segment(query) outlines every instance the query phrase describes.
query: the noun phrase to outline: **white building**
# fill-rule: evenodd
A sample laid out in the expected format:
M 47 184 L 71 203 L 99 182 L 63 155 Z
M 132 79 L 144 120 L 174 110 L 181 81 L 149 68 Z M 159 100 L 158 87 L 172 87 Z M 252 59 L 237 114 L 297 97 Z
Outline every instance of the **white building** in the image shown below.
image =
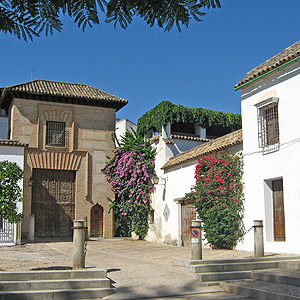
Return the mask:
M 170 138 L 158 135 L 151 139 L 157 150 L 155 170 L 160 182 L 156 186 L 156 190 L 152 196 L 152 207 L 155 209 L 146 240 L 177 245 L 188 245 L 191 239 L 190 232 L 191 220 L 195 218 L 195 210 L 180 201 L 196 182 L 194 176 L 196 166 L 200 157 L 206 154 L 223 149 L 234 152 L 238 152 L 242 150 L 242 131 L 240 130 L 234 132 L 215 139 L 211 140 L 205 138 L 205 130 L 200 128 L 196 131 L 197 135 L 201 133 L 202 137 L 172 134 L 169 130 L 170 126 L 167 126 L 167 133 Z
M 116 119 L 115 126 L 115 133 L 118 140 L 120 140 L 123 135 L 124 135 L 126 131 L 136 131 L 137 127 L 137 125 L 131 121 L 125 118 L 121 120 L 120 119 Z
M 242 109 L 244 165 L 245 191 L 245 217 L 244 221 L 246 229 L 253 225 L 253 220 L 263 220 L 264 226 L 265 251 L 289 253 L 300 253 L 300 241 L 298 232 L 300 225 L 299 213 L 300 209 L 300 185 L 298 181 L 300 162 L 300 107 L 299 103 L 300 87 L 300 41 L 299 41 L 249 72 L 236 86 L 236 90 L 241 89 Z M 244 243 L 238 245 L 239 249 L 253 250 L 253 233 L 245 236 Z
M 19 142 L 10 140 L 0 140 L 0 161 L 4 161 L 6 160 L 11 162 L 15 162 L 23 171 L 24 169 L 24 149 L 25 145 Z M 21 237 L 21 228 L 14 224 L 9 223 L 6 219 L 2 219 L 0 225 L 0 246 L 13 245 L 20 241 Z M 18 202 L 17 207 L 18 213 L 22 213 L 22 209 L 23 207 L 22 202 Z M 19 184 L 21 189 L 23 190 L 23 179 Z

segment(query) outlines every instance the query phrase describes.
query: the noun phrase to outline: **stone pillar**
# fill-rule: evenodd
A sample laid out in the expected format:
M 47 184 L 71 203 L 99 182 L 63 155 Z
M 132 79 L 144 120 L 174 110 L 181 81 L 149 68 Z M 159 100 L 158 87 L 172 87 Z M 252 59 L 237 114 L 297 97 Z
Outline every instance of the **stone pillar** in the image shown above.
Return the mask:
M 202 260 L 202 243 L 201 224 L 201 220 L 192 220 L 191 233 L 191 242 L 192 246 L 191 251 L 191 259 L 194 260 Z
M 74 247 L 73 254 L 73 269 L 78 269 L 85 268 L 85 231 L 84 220 L 74 220 L 73 223 L 73 243 Z
M 22 241 L 21 243 L 21 222 L 18 222 L 16 226 L 17 231 L 16 238 L 16 245 L 21 245 Z
M 264 247 L 263 228 L 263 221 L 261 220 L 254 220 L 254 256 L 257 257 L 263 257 L 264 255 Z
M 30 214 L 29 221 L 29 226 L 28 237 L 29 241 L 34 241 L 35 233 L 35 216 L 34 214 Z

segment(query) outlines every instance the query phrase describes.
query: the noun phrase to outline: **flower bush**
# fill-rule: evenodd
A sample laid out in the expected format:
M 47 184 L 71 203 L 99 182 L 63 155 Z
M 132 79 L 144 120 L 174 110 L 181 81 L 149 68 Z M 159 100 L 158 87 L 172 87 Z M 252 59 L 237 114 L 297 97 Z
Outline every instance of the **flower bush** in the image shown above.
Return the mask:
M 109 199 L 111 203 L 110 207 L 114 210 L 115 218 L 119 225 L 119 236 L 128 236 L 132 231 L 142 239 L 146 236 L 148 229 L 148 215 L 151 208 L 150 201 L 150 194 L 154 188 L 150 181 L 150 177 L 154 171 L 154 167 L 155 149 L 152 148 L 149 141 L 138 135 L 134 132 L 126 132 L 114 152 L 114 156 L 107 162 L 105 168 L 102 169 L 115 195 L 115 199 Z
M 203 223 L 205 233 L 205 237 L 210 245 L 214 248 L 221 249 L 231 249 L 236 246 L 237 242 L 243 238 L 244 230 L 243 220 L 244 208 L 243 188 L 242 179 L 242 162 L 241 157 L 237 154 L 229 153 L 225 151 L 220 151 L 201 157 L 198 161 L 195 172 L 196 183 L 190 193 L 185 194 L 184 203 L 194 205 L 197 212 Z

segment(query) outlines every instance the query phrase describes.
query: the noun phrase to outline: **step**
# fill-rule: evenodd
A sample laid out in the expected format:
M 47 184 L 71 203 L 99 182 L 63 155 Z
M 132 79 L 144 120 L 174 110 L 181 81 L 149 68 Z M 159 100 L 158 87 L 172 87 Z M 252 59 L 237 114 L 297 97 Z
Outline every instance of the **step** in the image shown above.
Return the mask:
M 273 273 L 269 272 L 258 272 L 254 271 L 256 272 L 251 272 L 251 278 L 255 280 L 265 281 L 270 282 L 282 284 L 288 284 L 296 286 L 300 286 L 300 277 L 298 276 L 294 276 L 291 274 L 284 274 L 276 272 Z
M 239 264 L 240 263 L 254 262 L 275 261 L 293 261 L 290 263 L 294 263 L 295 259 L 299 261 L 299 267 L 300 265 L 300 256 L 264 256 L 266 257 L 253 258 L 255 257 L 249 258 L 225 259 L 217 260 L 191 260 L 177 259 L 173 259 L 173 264 L 179 266 L 188 268 L 193 265 L 199 265 L 216 264 L 220 264 L 235 263 Z
M 287 284 L 281 284 L 277 283 L 265 282 L 253 280 L 246 280 L 242 281 L 223 282 L 219 285 L 226 291 L 232 293 L 254 298 L 254 299 L 273 300 L 291 300 L 300 299 L 300 287 Z
M 84 289 L 62 290 L 53 290 L 31 291 L 14 291 L 0 292 L 0 300 L 41 300 L 50 300 L 83 299 L 97 299 L 105 297 L 113 293 L 112 292 L 111 288 L 94 288 L 92 289 Z
M 38 271 L 16 272 L 0 272 L 0 281 L 16 281 L 37 280 L 41 280 L 70 279 L 80 279 L 95 278 L 93 279 L 102 278 L 106 278 L 107 274 L 105 270 L 99 269 L 83 269 L 81 270 L 72 270 L 42 271 Z
M 55 290 L 64 289 L 62 290 L 71 289 L 75 289 L 98 288 L 110 288 L 110 280 L 106 278 L 101 279 L 80 279 L 46 280 L 39 280 L 17 281 L 0 281 L 0 291 L 11 291 L 32 290 Z
M 284 261 L 279 263 L 279 268 L 287 269 L 289 270 L 300 271 L 300 260 L 299 262 L 297 261 Z
M 223 281 L 227 280 L 244 279 L 250 279 L 251 277 L 251 271 L 243 271 L 239 272 L 227 272 L 207 273 L 198 273 L 196 274 L 198 279 L 202 282 L 208 282 Z
M 275 261 L 269 261 L 267 262 L 258 262 L 236 263 L 214 264 L 207 265 L 209 264 L 199 265 L 191 265 L 190 268 L 191 271 L 197 273 L 208 273 L 223 272 L 244 271 L 258 270 L 267 269 L 271 269 L 278 268 L 279 264 L 279 262 Z

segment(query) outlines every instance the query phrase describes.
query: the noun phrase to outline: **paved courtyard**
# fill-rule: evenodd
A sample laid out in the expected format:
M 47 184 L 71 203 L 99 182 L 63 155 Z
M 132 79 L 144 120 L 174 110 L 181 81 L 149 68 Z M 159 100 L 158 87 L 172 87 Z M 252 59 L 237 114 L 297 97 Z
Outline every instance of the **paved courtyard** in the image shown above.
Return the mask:
M 172 296 L 171 299 L 175 299 L 174 295 L 190 295 L 188 296 L 181 296 L 177 299 L 234 299 L 223 293 L 220 293 L 221 289 L 214 287 L 201 286 L 200 282 L 187 269 L 178 267 L 173 265 L 172 260 L 176 258 L 183 259 L 190 259 L 190 248 L 178 247 L 128 239 L 115 238 L 110 240 L 89 241 L 87 245 L 86 262 L 87 267 L 96 267 L 106 269 L 116 293 L 106 299 L 142 299 L 152 297 L 158 297 Z M 73 245 L 71 241 L 66 242 L 58 241 L 40 241 L 33 243 L 28 243 L 18 246 L 0 248 L 0 269 L 6 271 L 67 269 L 72 267 L 72 257 Z M 212 250 L 208 248 L 203 248 L 203 260 L 218 259 L 252 257 L 254 253 L 245 251 L 221 250 Z M 194 294 L 205 293 L 201 296 Z M 208 294 L 205 292 L 213 292 L 213 294 Z

